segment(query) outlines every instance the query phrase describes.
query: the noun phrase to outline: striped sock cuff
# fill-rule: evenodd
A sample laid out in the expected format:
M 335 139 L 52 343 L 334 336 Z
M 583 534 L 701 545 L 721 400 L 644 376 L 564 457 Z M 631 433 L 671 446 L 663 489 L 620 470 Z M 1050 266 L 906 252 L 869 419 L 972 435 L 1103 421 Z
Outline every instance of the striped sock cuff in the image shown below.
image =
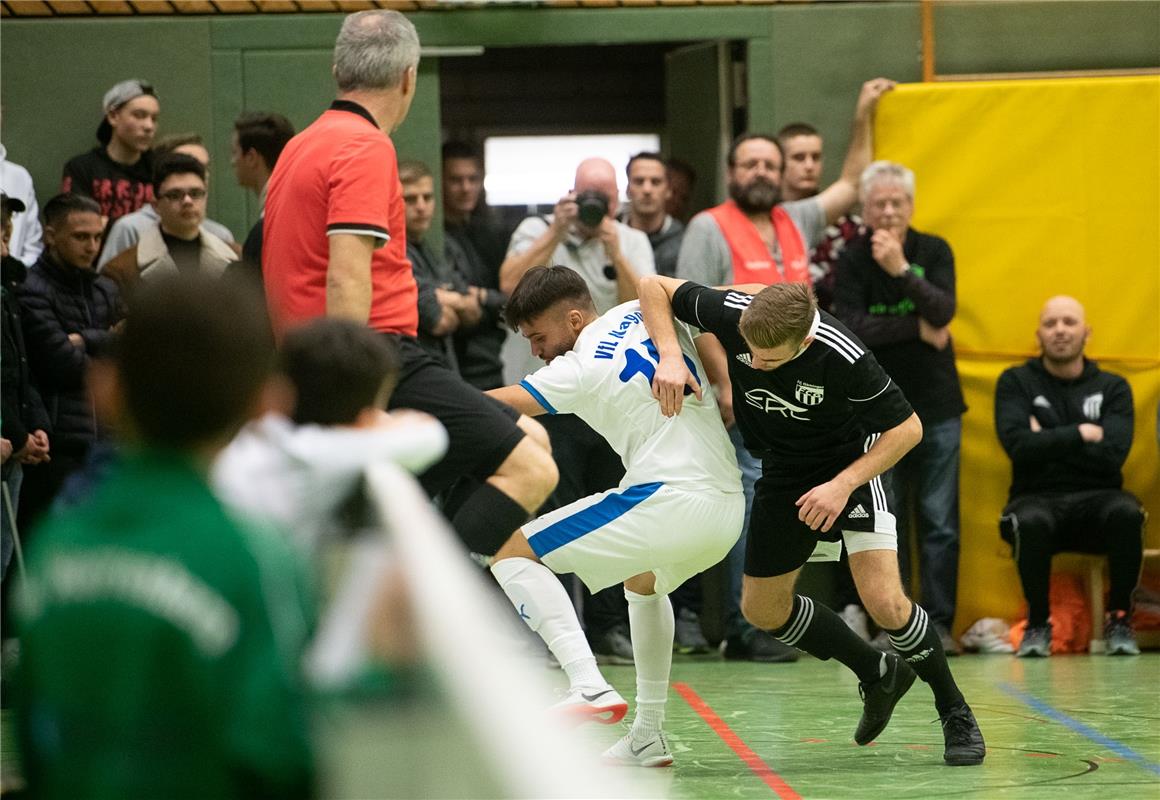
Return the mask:
M 778 631 L 772 632 L 775 638 L 789 646 L 796 646 L 808 628 L 814 617 L 814 604 L 811 598 L 795 594 L 793 610 L 788 621 Z
M 927 632 L 929 623 L 926 612 L 918 604 L 913 604 L 912 613 L 909 621 L 902 629 L 889 632 L 889 638 L 894 647 L 901 653 L 907 653 L 914 650 L 921 643 Z

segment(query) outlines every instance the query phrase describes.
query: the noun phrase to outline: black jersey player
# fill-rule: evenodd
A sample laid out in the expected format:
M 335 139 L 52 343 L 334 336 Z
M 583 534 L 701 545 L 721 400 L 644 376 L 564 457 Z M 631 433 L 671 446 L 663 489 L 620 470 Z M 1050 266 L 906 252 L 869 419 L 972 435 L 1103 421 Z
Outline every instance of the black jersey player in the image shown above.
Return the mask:
M 679 413 L 683 392 L 697 380 L 685 367 L 673 333 L 672 316 L 718 337 L 728 364 L 715 372 L 731 384 L 733 412 L 747 448 L 762 460 L 762 475 L 755 488 L 743 583 L 742 612 L 752 624 L 821 659 L 835 658 L 859 675 L 864 711 L 854 737 L 858 744 L 867 745 L 886 727 L 895 706 L 918 674 L 932 689 L 944 732 L 946 764 L 971 765 L 982 763 L 986 747 L 973 715 L 951 675 L 938 633 L 922 608 L 905 596 L 899 576 L 895 520 L 883 474 L 922 438 L 921 424 L 904 396 L 860 341 L 833 316 L 819 309 L 807 284 L 781 283 L 753 291 L 713 289 L 677 279 L 648 276 L 639 289 L 646 325 L 661 357 L 653 389 L 666 415 Z M 857 637 L 830 609 L 794 592 L 797 576 L 807 559 L 836 559 L 844 542 L 858 591 L 871 617 L 888 632 L 896 653 L 882 654 Z

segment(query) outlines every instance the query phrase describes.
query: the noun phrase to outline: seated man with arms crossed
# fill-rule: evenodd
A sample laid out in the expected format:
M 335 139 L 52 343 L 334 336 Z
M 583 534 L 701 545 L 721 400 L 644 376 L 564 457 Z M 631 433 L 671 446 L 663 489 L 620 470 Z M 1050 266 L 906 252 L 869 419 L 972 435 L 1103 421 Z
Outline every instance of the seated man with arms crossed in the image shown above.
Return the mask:
M 624 461 L 626 473 L 619 487 L 578 500 L 526 524 L 497 552 L 491 569 L 524 620 L 544 639 L 570 679 L 570 693 L 558 706 L 563 713 L 615 722 L 624 716 L 628 705 L 602 677 L 567 594 L 554 574 L 575 572 L 593 592 L 624 582 L 637 678 L 637 713 L 630 731 L 604 754 L 608 761 L 627 765 L 668 766 L 673 760 L 662 730 L 673 646 L 674 616 L 667 594 L 691 576 L 720 561 L 740 535 L 744 506 L 739 470 L 711 390 L 688 398 L 685 415 L 666 420 L 652 397 L 651 386 L 657 359 L 636 300 L 622 304 L 599 317 L 584 278 L 564 266 L 529 269 L 513 292 L 506 310 L 507 323 L 528 339 L 533 355 L 549 363 L 517 384 L 488 392 L 527 415 L 574 413 L 604 436 Z M 703 376 L 690 329 L 682 326 L 677 337 L 687 368 Z
M 1037 333 L 1042 355 L 1003 371 L 995 389 L 995 424 L 999 440 L 1012 461 L 1013 480 L 1000 523 L 1001 537 L 1011 545 L 1028 607 L 1028 622 L 1017 656 L 1050 656 L 1053 637 L 1049 604 L 1051 561 L 1056 552 L 1072 551 L 1107 554 L 1110 583 L 1105 634 L 1108 655 L 1138 655 L 1140 651 L 1131 625 L 1132 596 L 1141 572 L 1145 511 L 1136 497 L 1123 490 L 1123 466 L 1131 447 L 1135 425 L 1131 387 L 1123 377 L 1102 369 L 1084 353 L 1091 330 L 1086 321 L 1084 308 L 1076 299 L 1063 295 L 1050 298 L 1041 309 Z

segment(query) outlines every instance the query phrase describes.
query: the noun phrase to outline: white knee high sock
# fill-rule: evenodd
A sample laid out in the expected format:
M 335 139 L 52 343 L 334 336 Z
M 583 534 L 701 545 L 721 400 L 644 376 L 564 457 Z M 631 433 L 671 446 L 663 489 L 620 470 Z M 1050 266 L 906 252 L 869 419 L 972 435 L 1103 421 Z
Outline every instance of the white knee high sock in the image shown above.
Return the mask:
M 545 642 L 568 676 L 572 687 L 605 687 L 607 683 L 596 666 L 596 662 L 567 593 L 555 574 L 541 563 L 518 557 L 500 560 L 492 565 L 491 571 L 515 607 L 520 616 Z
M 637 698 L 636 714 L 632 727 L 633 736 L 638 742 L 651 738 L 661 731 L 670 678 L 675 623 L 673 608 L 667 595 L 641 595 L 625 589 L 636 672 Z

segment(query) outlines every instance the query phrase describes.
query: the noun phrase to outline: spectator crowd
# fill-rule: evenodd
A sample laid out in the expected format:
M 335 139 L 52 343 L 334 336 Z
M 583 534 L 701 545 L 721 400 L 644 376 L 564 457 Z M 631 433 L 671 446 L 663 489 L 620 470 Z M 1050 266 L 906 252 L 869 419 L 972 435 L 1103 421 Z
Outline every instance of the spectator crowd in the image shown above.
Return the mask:
M 21 631 L 22 712 L 73 714 L 68 684 L 82 679 L 99 696 L 117 669 L 156 682 L 147 664 L 109 659 L 87 677 L 45 655 L 65 637 L 97 648 L 84 614 L 54 624 L 63 566 L 100 566 L 83 591 L 99 592 L 178 569 L 196 589 L 198 619 L 178 619 L 194 644 L 173 658 L 220 665 L 195 680 L 235 685 L 240 705 L 229 743 L 278 730 L 271 752 L 231 752 L 230 770 L 197 779 L 224 794 L 257 786 L 297 795 L 314 779 L 295 686 L 283 682 L 287 653 L 301 647 L 312 611 L 297 560 L 327 534 L 367 463 L 389 459 L 413 471 L 471 554 L 497 559 L 496 575 L 514 600 L 520 591 L 512 532 L 537 530 L 580 501 L 623 488 L 630 459 L 580 415 L 555 412 L 531 374 L 586 341 L 581 331 L 641 294 L 642 278 L 737 288 L 741 307 L 768 285 L 812 286 L 819 315 L 792 361 L 816 338 L 880 366 L 921 422 L 921 442 L 907 449 L 848 518 L 890 516 L 872 534 L 898 534 L 891 569 L 921 602 L 911 616 L 882 611 L 855 586 L 846 547 L 814 554 L 839 563 L 837 612 L 860 639 L 886 651 L 911 652 L 902 625 L 927 626 L 947 656 L 961 652 L 953 636 L 960 544 L 960 460 L 964 403 L 950 327 L 958 307 L 952 243 L 912 227 L 919 178 L 903 164 L 872 160 L 874 109 L 895 84 L 880 77 L 861 86 L 838 179 L 823 186 L 824 138 L 806 121 L 736 137 L 725 162 L 728 199 L 710 209 L 689 209 L 690 167 L 653 151 L 633 154 L 623 176 L 603 157 L 585 158 L 549 213 L 530 215 L 509 232 L 485 201 L 483 158 L 470 142 L 447 141 L 439 166 L 398 158 L 389 135 L 405 119 L 415 90 L 418 38 L 387 11 L 348 17 L 334 55 L 338 99 L 301 133 L 276 112 L 246 112 L 234 122 L 230 160 L 237 185 L 254 195 L 260 213 L 252 230 L 232 231 L 206 214 L 218 181 L 208 148 L 196 132 L 157 137 L 164 100 L 148 80 L 124 79 L 104 93 L 96 146 L 64 164 L 60 191 L 40 206 L 27 171 L 3 156 L 3 561 L 5 596 L 12 594 L 14 546 L 24 543 L 37 606 L 4 623 L 6 640 Z M 1107 554 L 1111 584 L 1106 631 L 1109 654 L 1139 654 L 1132 627 L 1132 594 L 1140 574 L 1145 513 L 1122 483 L 1134 426 L 1130 386 L 1084 355 L 1090 330 L 1080 301 L 1059 295 L 1042 306 L 1037 333 L 1042 354 L 1004 372 L 995 391 L 994 424 L 1015 476 L 997 529 L 1010 545 L 1030 611 L 1018 656 L 1048 656 L 1053 645 L 1048 592 L 1052 556 L 1065 550 Z M 751 516 L 771 469 L 738 422 L 741 402 L 783 419 L 805 420 L 839 388 L 799 381 L 791 396 L 739 394 L 729 371 L 755 364 L 707 335 L 698 340 L 701 391 L 715 388 L 725 459 L 738 461 L 745 522 L 724 547 L 723 657 L 764 662 L 795 662 L 805 644 L 753 609 Z M 672 759 L 660 736 L 667 671 L 655 651 L 707 655 L 700 577 L 679 572 L 667 611 L 651 610 L 652 587 L 618 578 L 575 592 L 587 645 L 574 641 L 564 667 L 580 688 L 598 663 L 635 664 L 649 675 L 645 716 L 633 723 L 656 764 Z M 42 730 L 27 726 L 28 776 L 53 794 L 82 792 L 90 769 L 66 744 L 46 756 Z M 580 317 L 532 326 L 556 299 L 533 293 L 547 266 L 579 276 L 559 297 L 585 296 Z M 296 530 L 290 541 L 264 548 L 221 511 L 223 503 Z M 274 587 L 302 619 L 263 615 L 259 571 L 283 567 Z M 204 559 L 172 526 L 196 526 L 234 560 Z M 931 677 L 916 666 L 923 680 L 947 688 L 944 728 L 962 700 L 947 672 Z M 641 620 L 646 608 L 673 620 L 672 646 Z M 385 60 L 373 64 L 357 55 L 389 34 Z M 158 712 L 175 719 L 193 713 L 179 697 Z M 119 623 L 143 639 L 161 634 L 128 617 Z M 184 779 L 177 767 L 153 790 L 164 796 Z M 523 386 L 540 405 L 510 402 L 512 386 Z M 203 714 L 188 741 L 218 723 Z M 115 716 L 120 698 L 108 694 L 105 713 Z

